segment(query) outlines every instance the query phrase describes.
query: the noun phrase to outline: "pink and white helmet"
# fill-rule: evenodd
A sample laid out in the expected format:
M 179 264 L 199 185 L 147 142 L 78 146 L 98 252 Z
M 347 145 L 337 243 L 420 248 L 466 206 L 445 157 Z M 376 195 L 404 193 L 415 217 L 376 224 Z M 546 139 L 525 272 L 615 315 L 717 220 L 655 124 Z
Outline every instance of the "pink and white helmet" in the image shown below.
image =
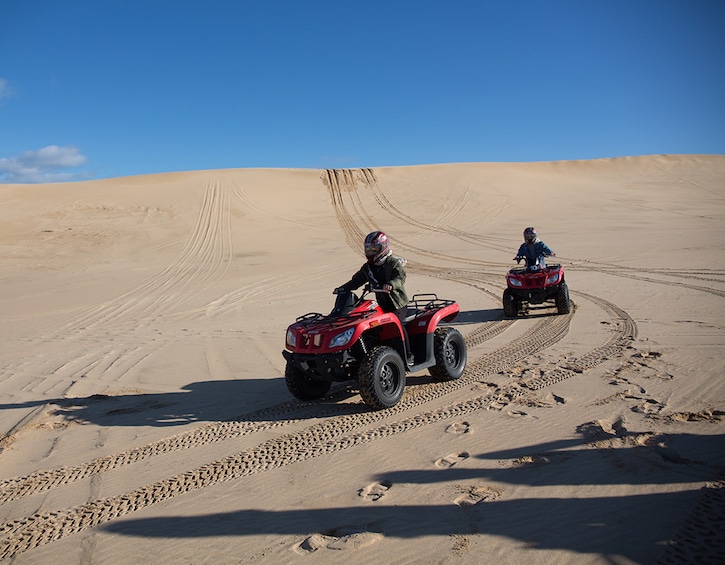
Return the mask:
M 365 239 L 364 246 L 365 255 L 369 263 L 380 264 L 391 252 L 389 239 L 385 233 L 381 231 L 376 231 L 368 234 Z

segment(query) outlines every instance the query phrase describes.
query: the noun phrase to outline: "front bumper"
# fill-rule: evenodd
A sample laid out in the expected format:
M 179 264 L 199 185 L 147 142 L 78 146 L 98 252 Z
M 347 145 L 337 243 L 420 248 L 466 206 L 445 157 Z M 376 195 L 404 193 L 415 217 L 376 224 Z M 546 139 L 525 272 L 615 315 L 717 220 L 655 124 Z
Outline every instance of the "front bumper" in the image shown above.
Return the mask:
M 287 350 L 283 350 L 282 354 L 289 364 L 294 366 L 302 371 L 314 380 L 331 381 L 345 381 L 352 378 L 352 372 L 355 359 L 346 351 L 336 353 L 324 354 L 306 354 L 294 353 Z
M 531 304 L 540 304 L 548 300 L 555 300 L 559 287 L 558 285 L 553 287 L 534 289 L 522 289 L 509 287 L 510 292 L 514 298 L 522 302 L 527 302 Z

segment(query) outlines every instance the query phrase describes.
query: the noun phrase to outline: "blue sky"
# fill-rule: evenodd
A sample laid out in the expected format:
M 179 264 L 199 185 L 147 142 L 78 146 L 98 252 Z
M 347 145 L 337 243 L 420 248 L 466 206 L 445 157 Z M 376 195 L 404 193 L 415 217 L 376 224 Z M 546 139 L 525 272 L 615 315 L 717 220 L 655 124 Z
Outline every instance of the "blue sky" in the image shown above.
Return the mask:
M 216 168 L 348 168 L 463 162 L 570 160 L 667 153 L 725 153 L 725 0 L 540 0 L 492 1 L 204 0 L 0 0 L 0 183 L 61 181 Z

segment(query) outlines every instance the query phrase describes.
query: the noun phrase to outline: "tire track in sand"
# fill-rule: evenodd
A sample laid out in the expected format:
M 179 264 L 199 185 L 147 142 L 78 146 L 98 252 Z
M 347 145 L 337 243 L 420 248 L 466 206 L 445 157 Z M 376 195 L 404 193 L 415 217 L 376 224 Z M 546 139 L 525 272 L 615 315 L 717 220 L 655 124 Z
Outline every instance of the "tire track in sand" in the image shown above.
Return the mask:
M 185 244 L 174 261 L 159 272 L 151 276 L 136 287 L 114 298 L 105 304 L 90 309 L 58 326 L 41 334 L 40 327 L 33 330 L 34 335 L 43 335 L 38 340 L 65 339 L 72 335 L 94 333 L 120 321 L 126 322 L 132 327 L 164 314 L 169 305 L 176 306 L 187 301 L 227 272 L 232 256 L 231 225 L 228 187 L 218 183 L 206 182 L 201 204 L 194 224 Z
M 102 457 L 74 467 L 62 467 L 0 482 L 0 503 L 86 478 L 90 476 L 158 455 L 226 440 L 261 431 L 277 428 L 302 421 L 298 413 L 309 404 L 291 401 L 263 409 L 230 421 L 209 423 L 190 431 L 172 436 L 144 446 L 111 456 Z M 361 425 L 373 418 L 381 419 L 422 405 L 468 385 L 485 375 L 498 372 L 534 352 L 559 340 L 568 330 L 569 316 L 546 318 L 537 323 L 523 335 L 485 357 L 470 364 L 465 374 L 459 380 L 440 383 L 431 383 L 409 388 L 400 403 L 392 408 L 364 418 Z M 352 408 L 348 405 L 336 406 L 321 406 L 310 415 L 308 409 L 305 417 L 342 417 L 363 418 L 359 414 L 343 414 Z M 510 324 L 492 324 L 474 336 L 475 345 L 504 331 Z M 354 406 L 353 410 L 357 412 L 365 408 Z
M 369 190 L 382 210 L 403 222 L 426 231 L 432 231 L 444 234 L 475 245 L 497 250 L 508 250 L 501 245 L 490 243 L 486 237 L 462 231 L 452 227 L 421 222 L 403 212 L 394 205 L 380 188 L 373 169 L 361 169 L 359 170 L 333 170 L 328 172 L 341 180 L 345 189 L 350 195 L 350 199 L 362 222 L 374 229 L 380 229 L 366 212 L 358 193 L 358 180 Z M 694 274 L 686 274 L 676 270 L 632 268 L 600 264 L 587 261 L 585 269 L 646 282 L 710 293 L 720 297 L 725 297 L 725 291 L 716 288 L 699 286 L 677 281 L 665 281 L 642 275 L 645 274 L 695 279 L 707 282 L 725 282 L 720 279 Z M 396 240 L 399 247 L 422 255 L 437 258 L 444 258 L 464 263 L 490 267 L 500 267 L 499 263 L 450 256 L 446 257 Z M 347 225 L 354 220 L 350 212 L 344 211 L 349 217 L 341 227 L 345 230 Z M 357 249 L 354 238 L 347 237 L 348 243 L 353 249 Z M 572 264 L 569 268 L 573 271 L 582 270 L 582 267 Z M 365 235 L 358 230 L 359 242 Z M 721 274 L 718 270 L 713 274 Z M 344 203 L 340 200 L 342 208 Z
M 334 415 L 326 420 L 302 430 L 271 439 L 255 447 L 184 473 L 121 495 L 91 502 L 68 510 L 45 513 L 0 525 L 0 557 L 7 557 L 192 490 L 340 450 L 498 404 L 501 398 L 513 398 L 523 393 L 521 385 L 514 379 L 481 396 L 386 423 L 380 421 L 403 413 L 510 367 L 534 353 L 548 347 L 566 335 L 572 315 L 545 318 L 535 324 L 525 333 L 497 350 L 471 362 L 464 376 L 456 381 L 426 385 L 410 389 L 396 407 L 386 411 Z M 44 479 L 41 474 L 4 483 L 1 491 L 12 497 L 37 492 L 39 483 L 45 483 L 43 490 L 83 475 L 114 467 L 155 453 L 177 448 L 174 444 L 195 446 L 211 437 L 215 441 L 271 427 L 282 426 L 294 420 L 275 420 L 271 418 L 266 422 L 255 421 L 263 415 L 258 412 L 246 421 L 215 423 L 120 456 L 98 460 L 67 473 L 61 468 Z M 531 378 L 525 388 L 540 388 L 569 377 L 605 359 L 612 354 L 612 347 L 622 347 L 636 336 L 636 325 L 623 311 L 601 299 L 595 299 L 621 319 L 615 326 L 619 328 L 618 337 L 610 339 L 601 347 L 583 357 L 581 363 L 574 362 L 554 378 Z M 293 412 L 304 404 L 293 402 L 270 408 L 283 414 Z
M 489 237 L 462 231 L 449 226 L 460 212 L 464 210 L 470 199 L 470 188 L 464 195 L 462 200 L 449 208 L 441 211 L 437 219 L 431 223 L 420 221 L 413 217 L 406 214 L 393 204 L 382 190 L 372 169 L 362 169 L 360 173 L 356 174 L 351 173 L 343 177 L 350 183 L 347 188 L 351 195 L 357 202 L 356 208 L 361 211 L 361 215 L 372 221 L 371 217 L 365 212 L 364 207 L 357 191 L 358 186 L 355 180 L 359 179 L 367 190 L 371 193 L 381 209 L 404 223 L 428 232 L 434 232 L 443 234 L 477 246 L 498 250 L 509 250 L 501 245 L 491 243 Z M 481 266 L 499 267 L 499 263 L 456 257 L 455 260 L 466 263 L 470 263 Z M 409 250 L 425 254 L 425 250 L 404 244 Z M 454 259 L 451 255 L 447 259 Z
M 714 522 L 725 513 L 725 481 L 720 480 L 703 490 L 702 499 L 674 540 L 657 562 L 661 563 L 698 562 L 697 555 L 702 555 L 702 538 L 698 533 L 699 529 L 708 532 L 723 531 Z M 579 373 L 600 363 L 610 357 L 621 356 L 624 348 L 637 334 L 636 324 L 623 310 L 611 303 L 595 296 L 579 292 L 573 293 L 590 300 L 610 314 L 616 321 L 618 331 L 602 346 L 566 366 L 549 372 L 548 377 L 525 381 L 522 386 L 535 390 L 567 378 L 572 370 Z M 722 276 L 723 271 L 714 269 L 703 272 L 683 272 L 677 269 L 646 269 L 596 264 L 591 266 L 587 260 L 586 270 L 597 270 L 604 273 L 649 283 L 682 288 L 693 291 L 709 293 L 719 297 L 725 297 L 725 291 L 707 286 L 699 286 L 678 280 L 670 281 L 653 278 L 653 275 L 720 283 L 725 281 L 714 277 Z M 419 223 L 397 210 L 377 187 L 377 181 L 372 170 L 365 170 L 363 177 L 382 208 L 402 221 L 421 227 Z M 521 388 L 499 395 L 504 405 L 522 394 Z M 707 560 L 714 563 L 722 561 L 723 552 L 716 547 L 707 553 Z M 451 228 L 447 233 L 462 240 L 470 241 L 469 235 Z M 696 186 L 709 190 L 706 186 L 693 182 Z M 570 268 L 575 271 L 583 269 L 574 265 Z M 421 250 L 407 247 L 417 252 Z M 353 241 L 352 248 L 357 249 Z
M 108 304 L 90 311 L 83 316 L 61 327 L 58 333 L 66 334 L 73 331 L 90 330 L 123 320 L 135 324 L 163 315 L 170 308 L 188 301 L 228 271 L 233 252 L 231 234 L 230 204 L 228 187 L 217 182 L 206 184 L 199 212 L 191 233 L 175 261 L 137 287 L 118 297 Z
M 667 286 L 683 288 L 696 291 L 709 293 L 719 297 L 725 297 L 725 290 L 718 289 L 710 287 L 695 285 L 679 281 L 672 281 L 657 279 L 650 276 L 645 276 L 635 273 L 644 273 L 681 278 L 690 278 L 710 282 L 725 282 L 716 279 L 693 276 L 689 276 L 683 277 L 681 273 L 674 271 L 671 273 L 661 269 L 656 270 L 636 269 L 621 267 L 614 268 L 610 266 L 588 266 L 584 269 L 574 267 L 570 270 L 580 270 L 597 271 L 605 274 Z
M 346 241 L 349 247 L 357 250 L 367 233 L 372 230 L 364 231 L 359 228 L 358 224 L 350 213 L 345 205 L 342 193 L 343 189 L 350 191 L 351 187 L 355 187 L 355 182 L 352 171 L 347 170 L 326 170 L 322 176 L 323 182 L 330 192 L 331 200 L 332 205 Z
M 221 184 L 208 182 L 205 186 L 200 207 L 192 230 L 183 248 L 174 262 L 133 289 L 98 307 L 93 308 L 40 336 L 26 341 L 28 347 L 41 349 L 48 341 L 66 342 L 64 358 L 24 355 L 31 360 L 5 366 L 0 374 L 1 379 L 18 381 L 18 390 L 31 390 L 47 394 L 62 394 L 75 383 L 89 376 L 98 379 L 110 378 L 116 381 L 143 361 L 165 346 L 166 342 L 157 336 L 149 340 L 147 336 L 134 340 L 138 345 L 126 347 L 116 345 L 128 340 L 126 335 L 137 332 L 190 300 L 227 272 L 233 255 L 228 187 Z M 7 435 L 0 440 L 4 446 L 13 439 Z M 20 430 L 13 428 L 13 437 Z
M 481 247 L 509 252 L 509 248 L 493 242 L 491 237 L 462 231 L 450 225 L 460 213 L 464 211 L 470 202 L 471 194 L 471 187 L 467 188 L 462 199 L 451 206 L 444 206 L 435 220 L 429 223 L 420 221 L 406 214 L 393 204 L 379 185 L 373 169 L 362 169 L 361 174 L 357 175 L 371 192 L 381 208 L 386 212 L 403 222 L 426 231 L 435 231 Z M 489 264 L 497 266 L 494 262 Z
M 164 500 L 205 487 L 335 452 L 442 421 L 500 405 L 502 399 L 509 401 L 526 393 L 526 389 L 539 389 L 574 375 L 602 361 L 615 352 L 612 347 L 626 347 L 636 333 L 636 326 L 626 314 L 615 306 L 597 298 L 598 302 L 620 317 L 617 334 L 604 344 L 572 364 L 573 369 L 563 370 L 553 379 L 546 376 L 532 378 L 522 384 L 513 379 L 480 396 L 405 417 L 404 412 L 507 368 L 556 341 L 567 331 L 571 315 L 548 317 L 520 337 L 500 349 L 473 362 L 469 371 L 459 380 L 422 387 L 419 394 L 406 394 L 400 404 L 388 411 L 364 412 L 334 416 L 301 430 L 270 439 L 254 447 L 191 470 L 120 495 L 97 500 L 70 509 L 46 512 L 0 525 L 0 558 L 6 558 L 128 514 Z M 295 409 L 301 403 L 292 402 L 272 408 L 282 413 Z M 403 415 L 398 421 L 384 422 L 392 415 Z M 269 421 L 262 424 L 274 427 L 285 423 Z M 240 422 L 226 422 L 224 426 L 234 427 Z M 187 434 L 187 440 L 196 441 L 191 434 Z M 216 429 L 217 435 L 224 435 L 223 431 Z M 108 469 L 115 464 L 109 461 Z

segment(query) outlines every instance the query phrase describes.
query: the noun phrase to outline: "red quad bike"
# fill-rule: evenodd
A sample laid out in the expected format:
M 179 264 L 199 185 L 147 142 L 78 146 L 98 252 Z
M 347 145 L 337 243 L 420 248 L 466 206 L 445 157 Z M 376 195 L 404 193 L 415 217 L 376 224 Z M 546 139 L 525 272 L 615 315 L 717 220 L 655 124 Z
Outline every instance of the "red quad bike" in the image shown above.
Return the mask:
M 558 314 L 567 314 L 571 311 L 568 287 L 564 279 L 564 270 L 561 264 L 553 264 L 543 267 L 538 262 L 534 265 L 521 268 L 512 268 L 507 275 L 507 287 L 503 294 L 503 306 L 504 314 L 508 317 L 516 317 L 519 313 L 528 314 L 530 304 L 542 304 L 548 301 L 554 301 Z
M 339 293 L 334 308 L 330 314 L 311 313 L 301 316 L 287 329 L 284 356 L 286 360 L 285 378 L 288 389 L 297 399 L 308 401 L 323 397 L 330 389 L 332 382 L 356 381 L 362 400 L 372 409 L 384 409 L 396 405 L 404 392 L 407 372 L 415 372 L 427 368 L 434 379 L 441 381 L 458 379 L 464 372 L 467 360 L 466 344 L 459 331 L 451 327 L 439 327 L 439 323 L 453 320 L 459 314 L 459 306 L 454 300 L 439 299 L 435 294 L 416 294 L 410 302 L 404 322 L 408 332 L 413 362 L 411 366 L 406 365 L 407 354 L 400 321 L 394 313 L 385 313 L 371 293 L 383 291 L 366 286 L 359 298 L 354 292 Z

